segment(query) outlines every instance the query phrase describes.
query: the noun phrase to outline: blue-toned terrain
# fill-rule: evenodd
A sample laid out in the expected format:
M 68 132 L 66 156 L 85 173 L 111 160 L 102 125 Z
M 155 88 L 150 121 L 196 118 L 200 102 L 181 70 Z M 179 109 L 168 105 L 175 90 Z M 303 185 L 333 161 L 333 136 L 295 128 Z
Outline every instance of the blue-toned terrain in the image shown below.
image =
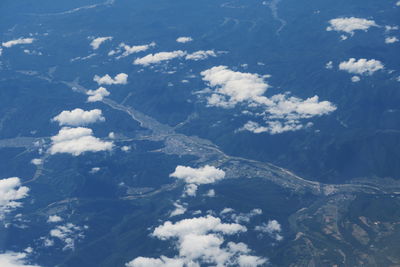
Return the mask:
M 0 267 L 96 267 L 299 266 L 399 266 L 400 260 L 400 1 L 232 0 L 147 0 L 69 0 L 2 0 L 0 4 Z

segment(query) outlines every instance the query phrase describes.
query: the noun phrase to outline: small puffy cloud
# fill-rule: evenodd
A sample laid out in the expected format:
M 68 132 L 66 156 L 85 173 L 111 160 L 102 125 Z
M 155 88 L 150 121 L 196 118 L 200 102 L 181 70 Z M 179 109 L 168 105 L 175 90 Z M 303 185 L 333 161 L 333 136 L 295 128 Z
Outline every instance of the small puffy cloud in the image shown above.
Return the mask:
M 154 54 L 150 54 L 144 57 L 135 59 L 133 63 L 133 64 L 138 65 L 142 65 L 147 66 L 153 64 L 157 64 L 161 62 L 172 60 L 172 59 L 184 57 L 187 53 L 183 51 L 179 50 L 175 51 L 169 52 L 162 52 Z
M 400 6 L 400 2 L 399 0 L 396 4 L 396 6 Z
M 152 235 L 162 240 L 166 240 L 171 238 L 182 237 L 192 234 L 203 235 L 212 232 L 219 232 L 227 235 L 231 235 L 247 231 L 246 227 L 239 224 L 233 223 L 232 224 L 226 223 L 222 223 L 221 219 L 209 215 L 205 217 L 186 219 L 173 223 L 169 221 L 165 222 L 163 225 L 156 227 Z
M 51 137 L 52 144 L 49 150 L 50 154 L 54 155 L 58 153 L 66 153 L 70 154 L 74 156 L 78 156 L 85 152 L 91 152 L 108 151 L 112 150 L 113 146 L 113 142 L 107 142 L 93 136 L 93 132 L 90 128 L 79 127 L 75 128 L 63 127 L 56 136 Z
M 351 79 L 352 82 L 355 83 L 360 81 L 361 80 L 359 76 L 353 76 Z
M 192 41 L 194 40 L 190 37 L 180 37 L 176 39 L 176 42 L 181 43 L 187 43 Z
M 5 42 L 2 43 L 2 46 L 8 48 L 9 48 L 16 45 L 29 44 L 34 43 L 32 42 L 36 39 L 30 38 L 20 38 L 18 39 L 12 40 Z
M 262 225 L 258 226 L 255 227 L 255 230 L 260 232 L 265 233 L 269 235 L 278 241 L 280 241 L 284 238 L 280 234 L 282 230 L 281 226 L 278 221 L 274 220 L 269 220 L 267 224 L 263 223 Z
M 211 189 L 208 191 L 207 192 L 205 195 L 205 196 L 210 197 L 215 197 L 216 195 L 215 190 L 213 189 Z
M 208 104 L 212 106 L 228 107 L 232 107 L 238 103 L 244 101 L 251 101 L 260 102 L 266 99 L 262 96 L 270 86 L 265 82 L 263 77 L 257 74 L 245 73 L 232 71 L 225 66 L 217 66 L 201 72 L 204 81 L 208 82 L 211 87 L 216 87 L 217 89 L 216 93 L 211 95 L 211 96 L 208 100 Z
M 139 267 L 158 266 L 162 267 L 181 266 L 188 266 L 197 267 L 205 264 L 215 266 L 259 266 L 266 263 L 266 259 L 259 257 L 250 255 L 251 251 L 245 243 L 239 243 L 229 242 L 225 245 L 224 235 L 235 235 L 247 231 L 246 227 L 239 224 L 231 223 L 224 223 L 218 218 L 210 216 L 182 220 L 175 223 L 168 221 L 157 227 L 151 235 L 161 240 L 172 240 L 178 250 L 178 255 L 173 258 L 167 258 L 163 255 L 158 258 L 149 258 L 139 257 L 126 264 L 127 267 Z
M 184 262 L 182 259 L 178 259 L 170 258 L 163 256 L 159 257 L 161 258 L 153 258 L 139 257 L 133 260 L 125 265 L 127 267 L 184 267 Z
M 174 205 L 175 209 L 170 213 L 170 217 L 179 216 L 179 215 L 183 215 L 187 210 L 186 206 L 183 204 L 178 203 L 180 202 L 175 202 Z
M 97 50 L 100 46 L 103 43 L 109 40 L 111 40 L 114 38 L 110 37 L 100 37 L 93 39 L 91 43 L 90 42 L 90 47 L 91 45 L 92 49 Z
M 231 214 L 231 219 L 235 221 L 237 223 L 248 223 L 254 217 L 262 214 L 263 213 L 261 209 L 254 209 L 249 212 L 250 213 L 246 213 L 234 214 L 236 213 Z M 219 213 L 222 214 L 227 213 L 225 209 Z M 225 213 L 224 211 L 225 210 Z
M 215 57 L 217 56 L 214 50 L 209 50 L 203 51 L 205 50 L 202 50 L 186 55 L 185 59 L 188 60 L 193 60 L 195 61 L 207 59 L 209 57 Z
M 346 71 L 352 74 L 367 75 L 371 75 L 376 71 L 384 69 L 384 66 L 381 61 L 373 59 L 369 60 L 365 59 L 361 59 L 357 60 L 354 58 L 350 58 L 348 61 L 344 61 L 339 64 L 339 69 L 345 71 Z
M 25 253 L 8 252 L 0 254 L 0 266 L 5 267 L 41 267 L 38 265 L 33 265 L 28 263 L 27 256 L 29 256 Z
M 246 109 L 253 109 L 255 112 L 248 114 L 254 114 L 258 117 L 260 117 L 266 122 L 267 126 L 260 126 L 257 122 L 250 121 L 243 126 L 240 130 L 245 130 L 257 133 L 268 132 L 272 134 L 298 130 L 310 126 L 310 124 L 303 125 L 300 120 L 329 114 L 337 109 L 330 101 L 320 101 L 318 96 L 311 97 L 304 100 L 287 94 L 279 94 L 268 97 L 265 94 L 270 86 L 265 80 L 266 76 L 261 76 L 257 74 L 239 72 L 230 70 L 225 66 L 217 66 L 202 72 L 203 79 L 213 90 L 203 90 L 207 94 L 211 94 L 207 98 L 207 102 L 208 106 L 220 107 L 228 109 L 240 106 Z
M 393 36 L 394 37 L 386 37 L 385 39 L 385 43 L 388 44 L 392 44 L 398 42 L 399 40 L 398 38 Z
M 55 238 L 61 241 L 64 245 L 63 250 L 65 250 L 69 249 L 74 250 L 76 241 L 82 240 L 85 237 L 83 232 L 83 228 L 75 225 L 71 223 L 67 223 L 64 225 L 60 225 L 50 231 L 50 236 L 51 238 Z
M 127 84 L 128 75 L 124 73 L 119 73 L 113 78 L 109 75 L 107 74 L 101 77 L 97 75 L 94 76 L 93 80 L 99 84 L 100 85 L 104 85 L 102 84 L 108 85 L 123 84 Z
M 350 34 L 354 34 L 354 31 L 359 30 L 367 31 L 370 27 L 375 27 L 379 26 L 375 23 L 375 21 L 362 18 L 350 17 L 347 17 L 343 18 L 339 18 L 333 19 L 329 21 L 330 26 L 328 26 L 326 30 L 329 31 L 333 31 L 344 32 Z
M 63 221 L 63 220 L 60 216 L 56 215 L 50 215 L 48 218 L 47 222 L 50 223 L 57 223 Z
M 90 174 L 94 174 L 100 171 L 102 169 L 99 167 L 93 167 L 89 172 Z
M 87 125 L 93 123 L 106 121 L 102 114 L 102 111 L 99 109 L 95 109 L 87 111 L 78 108 L 70 111 L 67 110 L 63 111 L 58 115 L 56 116 L 51 120 L 58 122 L 60 126 L 66 125 L 73 126 L 80 126 Z
M 225 178 L 225 172 L 219 169 L 212 166 L 207 165 L 199 168 L 194 168 L 183 166 L 177 166 L 174 172 L 170 174 L 170 178 L 171 177 L 183 180 L 186 184 L 184 194 L 186 196 L 196 196 L 198 185 L 205 184 L 209 184 Z
M 117 49 L 109 52 L 108 55 L 111 56 L 119 53 L 122 52 L 122 54 L 116 58 L 118 59 L 124 57 L 126 57 L 132 54 L 146 51 L 151 48 L 156 46 L 156 43 L 154 42 L 151 43 L 143 45 L 131 46 L 124 44 L 126 43 L 121 43 Z
M 37 166 L 42 164 L 43 162 L 43 160 L 39 158 L 34 158 L 36 159 L 32 159 L 31 162 L 32 164 Z
M 25 186 L 21 186 L 21 180 L 17 177 L 10 177 L 12 178 L 1 179 L 0 182 L 0 220 L 4 218 L 5 214 L 22 205 L 18 200 L 20 200 L 28 196 L 29 188 Z
M 328 61 L 330 62 L 326 63 L 325 68 L 328 69 L 332 69 L 333 67 L 333 62 L 332 61 Z
M 110 95 L 110 93 L 107 89 L 103 87 L 100 87 L 96 90 L 89 90 L 85 93 L 89 96 L 88 97 L 87 101 L 90 102 L 94 102 L 101 101 L 106 97 Z

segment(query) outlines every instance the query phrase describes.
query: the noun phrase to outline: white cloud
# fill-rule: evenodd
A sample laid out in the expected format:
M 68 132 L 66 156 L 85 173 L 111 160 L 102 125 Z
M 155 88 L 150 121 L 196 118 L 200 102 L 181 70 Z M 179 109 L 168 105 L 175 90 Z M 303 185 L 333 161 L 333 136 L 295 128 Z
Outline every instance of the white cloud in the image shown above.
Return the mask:
M 108 55 L 111 56 L 121 52 L 123 49 L 124 51 L 121 55 L 116 58 L 118 59 L 124 57 L 126 57 L 132 54 L 146 51 L 151 48 L 156 46 L 156 43 L 154 42 L 151 43 L 143 45 L 131 46 L 124 44 L 126 43 L 121 43 L 118 48 L 119 49 L 110 51 Z
M 176 42 L 181 43 L 187 43 L 192 41 L 194 40 L 190 37 L 180 37 L 176 39 Z
M 386 25 L 385 27 L 385 31 L 388 32 L 395 30 L 397 30 L 400 28 L 396 25 L 392 26 L 390 25 Z
M 212 87 L 217 87 L 216 94 L 213 94 L 209 99 L 209 104 L 213 106 L 232 107 L 238 103 L 244 101 L 261 102 L 265 101 L 265 97 L 262 96 L 270 86 L 265 82 L 263 77 L 257 74 L 245 73 L 232 71 L 225 66 L 218 66 L 201 72 L 203 79 Z
M 210 197 L 215 197 L 216 195 L 215 190 L 214 189 L 210 189 L 205 195 L 205 196 Z
M 50 223 L 55 223 L 63 221 L 63 220 L 60 216 L 56 215 L 50 215 L 48 218 L 47 222 Z
M 99 37 L 94 39 L 93 39 L 91 43 L 90 42 L 90 47 L 91 45 L 92 49 L 97 50 L 100 46 L 100 45 L 106 41 L 114 39 L 111 37 Z
M 75 225 L 71 223 L 68 223 L 64 225 L 60 225 L 50 231 L 50 237 L 55 238 L 61 241 L 64 245 L 63 250 L 65 250 L 69 249 L 74 250 L 75 248 L 75 242 L 81 240 L 85 237 L 83 233 L 83 228 Z
M 214 50 L 210 50 L 204 51 L 205 50 L 202 50 L 186 55 L 185 59 L 188 60 L 193 60 L 195 61 L 207 59 L 209 57 L 215 57 L 217 56 Z
M 100 171 L 102 169 L 99 167 L 93 167 L 89 172 L 90 174 L 94 174 Z
M 54 155 L 58 153 L 66 153 L 70 154 L 74 156 L 78 156 L 85 152 L 92 152 L 107 151 L 112 150 L 113 146 L 113 142 L 106 142 L 99 139 L 93 136 L 93 132 L 90 128 L 79 127 L 75 128 L 63 127 L 56 136 L 51 137 L 52 145 L 49 150 L 50 154 Z
M 399 40 L 398 38 L 393 36 L 394 37 L 386 37 L 385 39 L 385 43 L 388 44 L 392 44 L 398 42 Z
M 172 217 L 182 215 L 187 211 L 187 209 L 184 204 L 180 204 L 179 202 L 175 202 L 174 205 L 175 209 L 171 212 L 169 216 Z
M 250 255 L 251 251 L 245 243 L 239 243 L 229 242 L 225 245 L 224 235 L 235 235 L 247 231 L 246 227 L 239 224 L 232 224 L 224 223 L 218 218 L 211 216 L 202 217 L 182 220 L 175 223 L 168 221 L 154 229 L 152 235 L 161 240 L 172 240 L 179 252 L 174 258 L 166 258 L 164 255 L 159 258 L 149 258 L 139 257 L 128 263 L 126 266 L 131 267 L 142 267 L 158 266 L 162 267 L 175 266 L 199 267 L 202 263 L 214 266 L 259 266 L 265 263 L 267 259 L 254 256 L 245 258 Z
M 75 109 L 70 111 L 66 110 L 61 112 L 59 115 L 55 116 L 52 120 L 58 122 L 60 126 L 66 125 L 73 126 L 80 126 L 87 125 L 93 123 L 106 121 L 102 114 L 102 111 L 99 109 L 95 109 L 88 111 L 83 110 L 79 108 Z
M 185 187 L 184 196 L 196 196 L 197 188 L 198 190 L 198 185 L 205 184 L 209 184 L 225 178 L 225 172 L 219 169 L 212 166 L 207 165 L 199 168 L 194 168 L 183 166 L 177 166 L 174 172 L 169 176 L 179 179 L 183 180 L 187 185 Z
M 192 196 L 192 197 L 196 196 L 198 187 L 198 185 L 194 184 L 187 184 L 185 187 L 184 192 L 184 196 Z
M 198 168 L 193 168 L 179 165 L 171 175 L 170 173 L 170 177 L 181 179 L 185 181 L 185 183 L 192 184 L 208 184 L 213 183 L 224 178 L 225 176 L 225 172 L 213 166 L 206 165 L 206 166 Z
M 161 256 L 161 257 L 157 259 L 153 258 L 139 257 L 133 260 L 125 265 L 127 267 L 184 267 L 184 261 L 181 259 L 176 259 L 170 258 L 163 256 Z M 195 267 L 193 266 L 187 266 L 190 267 Z
M 360 81 L 361 80 L 359 76 L 353 76 L 351 79 L 352 82 L 355 83 Z
M 97 75 L 94 76 L 93 80 L 99 84 L 99 85 L 103 85 L 103 84 L 107 85 L 122 84 L 127 84 L 128 75 L 124 73 L 118 73 L 114 78 L 114 79 L 109 75 L 107 74 L 101 77 Z
M 125 152 L 129 152 L 131 150 L 131 146 L 123 146 L 122 145 L 121 150 Z
M 399 0 L 396 4 L 396 6 L 400 6 L 400 2 Z
M 253 109 L 258 111 L 253 113 L 260 118 L 261 116 L 268 126 L 260 126 L 257 122 L 250 121 L 239 130 L 247 130 L 255 133 L 268 132 L 272 134 L 281 132 L 298 130 L 309 126 L 310 124 L 303 125 L 300 120 L 328 114 L 337 109 L 330 101 L 320 101 L 318 96 L 311 97 L 304 100 L 287 94 L 279 94 L 268 97 L 264 95 L 270 86 L 265 80 L 265 76 L 261 76 L 257 74 L 237 72 L 231 70 L 224 66 L 217 66 L 202 72 L 203 79 L 208 85 L 214 89 L 211 94 L 207 99 L 208 106 L 212 106 L 226 108 L 233 108 L 237 106 L 243 106 L 247 109 Z M 209 93 L 206 89 L 204 92 Z
M 364 74 L 368 75 L 372 75 L 376 71 L 384 69 L 384 65 L 379 60 L 371 59 L 372 60 L 362 59 L 364 58 L 357 60 L 355 58 L 350 58 L 348 61 L 344 61 L 339 64 L 339 69 L 345 71 L 349 72 L 349 73 L 362 75 Z
M 184 57 L 187 53 L 183 51 L 179 50 L 175 51 L 169 52 L 162 52 L 154 54 L 150 54 L 144 57 L 135 59 L 133 63 L 133 64 L 138 65 L 142 65 L 147 66 L 151 64 L 157 64 L 164 61 L 168 61 L 177 58 Z
M 39 265 L 32 265 L 28 263 L 27 259 L 27 255 L 28 254 L 24 253 L 7 252 L 5 253 L 0 254 L 0 266 L 3 267 L 39 267 Z
M 231 214 L 231 219 L 235 221 L 237 223 L 248 223 L 254 217 L 262 214 L 263 213 L 261 209 L 254 209 L 249 212 L 250 213 L 246 213 L 234 214 L 236 213 Z M 223 211 L 220 213 L 223 214 L 227 212 L 223 210 Z
M 332 61 L 328 61 L 330 62 L 326 63 L 325 68 L 328 69 L 332 69 L 333 67 L 333 62 Z
M 350 34 L 354 34 L 354 31 L 359 30 L 367 31 L 370 27 L 375 27 L 379 26 L 374 22 L 376 21 L 360 18 L 350 17 L 340 18 L 333 19 L 329 21 L 330 25 L 331 26 L 328 26 L 326 30 L 329 31 L 333 31 L 344 32 Z
M 283 239 L 282 235 L 280 234 L 282 230 L 281 226 L 278 221 L 274 220 L 269 220 L 267 224 L 263 223 L 262 225 L 258 226 L 255 227 L 255 230 L 258 231 L 265 233 L 266 233 L 275 239 L 275 240 L 280 241 Z
M 16 201 L 23 199 L 28 196 L 29 188 L 25 186 L 21 186 L 21 180 L 17 177 L 10 177 L 12 178 L 1 179 L 0 182 L 0 220 L 4 218 L 5 214 L 22 205 L 21 203 Z
M 5 42 L 2 43 L 2 46 L 8 48 L 9 48 L 16 45 L 29 44 L 34 43 L 32 42 L 36 39 L 30 38 L 20 38 L 18 39 L 12 40 Z
M 110 93 L 107 89 L 103 87 L 100 87 L 96 90 L 89 90 L 85 93 L 89 96 L 87 100 L 89 102 L 93 102 L 102 101 L 104 98 L 105 97 L 110 95 Z
M 43 160 L 39 158 L 34 158 L 36 159 L 32 159 L 31 162 L 32 164 L 38 166 L 36 165 L 41 165 L 43 162 Z
M 226 223 L 222 223 L 221 219 L 209 215 L 205 217 L 194 218 L 188 219 L 184 219 L 175 223 L 168 221 L 163 224 L 163 225 L 156 227 L 152 235 L 162 240 L 165 240 L 178 237 L 179 238 L 194 234 L 203 235 L 212 232 L 219 232 L 227 235 L 231 235 L 247 231 L 246 227 L 239 224 L 234 223 L 230 224 Z

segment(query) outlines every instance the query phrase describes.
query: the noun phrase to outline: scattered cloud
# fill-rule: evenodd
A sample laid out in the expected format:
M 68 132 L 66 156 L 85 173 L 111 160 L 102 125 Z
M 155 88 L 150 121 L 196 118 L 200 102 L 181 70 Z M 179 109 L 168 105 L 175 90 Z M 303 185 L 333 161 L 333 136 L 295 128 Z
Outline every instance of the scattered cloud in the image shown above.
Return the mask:
M 179 50 L 175 51 L 169 52 L 162 52 L 154 54 L 150 54 L 144 57 L 135 59 L 133 63 L 133 64 L 147 66 L 153 64 L 157 64 L 161 62 L 168 61 L 177 58 L 184 57 L 187 53 L 183 51 Z
M 181 204 L 178 202 L 180 201 L 174 203 L 174 205 L 175 209 L 171 212 L 169 216 L 172 217 L 182 215 L 187 211 L 187 208 L 185 204 Z
M 269 235 L 277 241 L 281 241 L 283 238 L 281 234 L 280 234 L 282 230 L 281 227 L 281 226 L 278 221 L 274 220 L 269 220 L 267 224 L 265 223 L 259 226 L 256 226 L 254 230 L 259 231 L 263 233 L 267 233 Z
M 185 187 L 185 195 L 190 196 L 196 196 L 197 188 L 198 190 L 198 185 L 205 184 L 210 184 L 225 178 L 225 172 L 213 166 L 206 165 L 206 166 L 198 168 L 194 168 L 178 165 L 174 172 L 170 174 L 170 178 L 171 177 L 183 180 L 187 184 Z
M 242 213 L 238 214 L 232 213 L 231 215 L 231 219 L 237 223 L 248 223 L 254 217 L 262 214 L 263 213 L 261 209 L 254 209 L 247 213 Z M 225 208 L 220 214 L 224 214 L 224 210 L 225 210 L 225 214 L 226 212 Z
M 392 36 L 393 37 L 386 37 L 385 39 L 385 43 L 388 44 L 392 44 L 397 42 L 400 40 L 396 37 Z
M 214 189 L 210 189 L 205 195 L 207 197 L 215 197 L 216 195 L 215 190 Z
M 218 66 L 201 72 L 203 79 L 213 90 L 204 90 L 205 93 L 211 92 L 211 95 L 207 97 L 207 102 L 208 106 L 220 107 L 228 109 L 243 105 L 247 109 L 252 109 L 256 111 L 254 114 L 258 117 L 260 117 L 266 122 L 266 126 L 261 126 L 256 122 L 250 121 L 244 125 L 244 127 L 238 130 L 245 130 L 257 133 L 268 132 L 272 134 L 298 130 L 310 126 L 310 123 L 304 125 L 300 120 L 319 116 L 326 115 L 337 109 L 330 101 L 320 101 L 318 96 L 311 97 L 304 100 L 299 98 L 287 95 L 288 93 L 275 95 L 268 97 L 264 95 L 270 86 L 265 80 L 266 76 L 261 76 L 257 74 L 239 72 L 230 70 L 225 66 Z
M 100 85 L 104 85 L 102 84 L 108 85 L 123 84 L 127 84 L 128 75 L 124 73 L 118 73 L 114 78 L 114 79 L 109 75 L 107 74 L 101 77 L 97 75 L 94 76 L 93 80 L 99 84 Z
M 92 49 L 97 50 L 100 46 L 103 43 L 109 40 L 111 40 L 114 38 L 110 37 L 100 37 L 93 39 L 91 43 L 90 42 L 90 47 L 91 45 Z
M 43 160 L 39 158 L 34 158 L 36 159 L 32 159 L 31 162 L 32 164 L 38 166 L 36 165 L 41 165 L 43 162 Z
M 204 51 L 205 50 L 202 50 L 186 55 L 185 59 L 188 60 L 193 60 L 195 61 L 207 59 L 209 57 L 215 57 L 217 56 L 214 50 L 210 50 Z
M 94 174 L 100 171 L 102 169 L 99 167 L 93 167 L 89 172 L 90 174 Z
M 326 63 L 325 68 L 328 69 L 332 69 L 333 67 L 333 63 L 334 62 L 330 61 Z
M 28 196 L 29 188 L 25 186 L 21 186 L 21 180 L 17 177 L 10 177 L 12 178 L 1 179 L 0 182 L 0 220 L 4 218 L 5 214 L 10 212 L 16 208 L 23 205 L 18 201 Z
M 63 250 L 65 250 L 69 249 L 74 250 L 75 248 L 75 242 L 81 240 L 85 237 L 83 232 L 83 228 L 75 225 L 71 223 L 66 223 L 68 224 L 60 225 L 50 231 L 50 236 L 51 238 L 55 238 L 61 241 L 64 245 Z M 87 227 L 88 226 L 83 227 L 86 229 Z
M 89 90 L 85 93 L 89 96 L 88 97 L 87 101 L 90 102 L 94 102 L 101 101 L 106 97 L 110 95 L 110 93 L 107 89 L 103 87 L 100 87 L 96 90 Z
M 156 46 L 156 43 L 154 42 L 151 43 L 143 45 L 131 46 L 124 44 L 126 43 L 121 43 L 116 50 L 112 50 L 107 54 L 110 56 L 112 56 L 118 54 L 122 52 L 123 53 L 116 58 L 119 59 L 125 57 L 126 57 L 132 54 L 146 51 L 151 48 Z
M 18 39 L 12 40 L 5 42 L 2 43 L 2 46 L 8 48 L 9 48 L 16 45 L 29 44 L 34 43 L 32 42 L 36 39 L 30 38 L 20 38 Z
M 395 30 L 397 30 L 400 28 L 396 25 L 392 26 L 390 25 L 386 25 L 385 27 L 385 31 L 388 32 Z
M 344 32 L 353 35 L 355 31 L 359 30 L 366 31 L 371 27 L 376 27 L 378 26 L 375 22 L 374 20 L 370 20 L 362 18 L 350 17 L 345 17 L 343 18 L 339 18 L 333 19 L 329 21 L 330 27 L 329 25 L 326 29 L 327 31 L 331 31 Z
M 176 42 L 181 43 L 187 43 L 192 41 L 194 40 L 190 37 L 180 37 L 176 39 Z
M 361 80 L 359 76 L 353 76 L 351 79 L 352 82 L 355 83 L 360 81 Z
M 63 111 L 58 115 L 53 118 L 52 121 L 58 122 L 60 126 L 66 125 L 71 126 L 80 126 L 87 125 L 93 123 L 100 122 L 104 122 L 105 120 L 100 109 L 95 109 L 87 111 L 78 108 L 75 109 L 70 111 L 67 110 Z
M 85 152 L 91 152 L 108 151 L 112 150 L 113 146 L 113 142 L 107 142 L 93 136 L 93 132 L 91 129 L 82 127 L 73 128 L 67 127 L 63 127 L 56 136 L 51 137 L 52 144 L 49 150 L 50 154 L 54 155 L 58 153 L 66 153 L 70 154 L 74 156 L 78 156 Z
M 48 218 L 47 222 L 50 223 L 57 223 L 63 221 L 63 220 L 60 216 L 56 215 L 50 215 Z
M 369 60 L 363 58 L 358 60 L 354 58 L 350 58 L 348 61 L 344 61 L 339 64 L 339 69 L 345 71 L 346 71 L 352 74 L 367 75 L 371 75 L 376 71 L 384 69 L 384 65 L 378 60 L 373 59 Z
M 179 165 L 171 175 L 170 173 L 170 177 L 172 177 L 184 180 L 187 183 L 192 184 L 190 183 L 197 184 L 208 184 L 213 183 L 224 178 L 225 176 L 225 172 L 213 166 L 206 165 L 206 166 L 198 168 L 193 168 Z
M 246 227 L 239 224 L 234 224 L 222 223 L 221 219 L 208 215 L 210 216 L 182 220 L 175 223 L 168 221 L 154 229 L 152 236 L 162 240 L 172 240 L 179 251 L 178 255 L 173 258 L 162 256 L 158 258 L 149 258 L 139 257 L 126 264 L 127 267 L 141 267 L 158 266 L 162 267 L 173 266 L 200 266 L 202 263 L 210 265 L 223 266 L 259 266 L 266 263 L 267 259 L 250 255 L 251 251 L 245 243 L 239 243 L 229 242 L 225 245 L 224 235 L 235 235 L 247 231 Z
M 5 252 L 7 253 L 4 253 L 0 254 L 0 266 L 5 267 L 41 267 L 38 265 L 32 265 L 28 263 L 27 257 L 27 253 Z

